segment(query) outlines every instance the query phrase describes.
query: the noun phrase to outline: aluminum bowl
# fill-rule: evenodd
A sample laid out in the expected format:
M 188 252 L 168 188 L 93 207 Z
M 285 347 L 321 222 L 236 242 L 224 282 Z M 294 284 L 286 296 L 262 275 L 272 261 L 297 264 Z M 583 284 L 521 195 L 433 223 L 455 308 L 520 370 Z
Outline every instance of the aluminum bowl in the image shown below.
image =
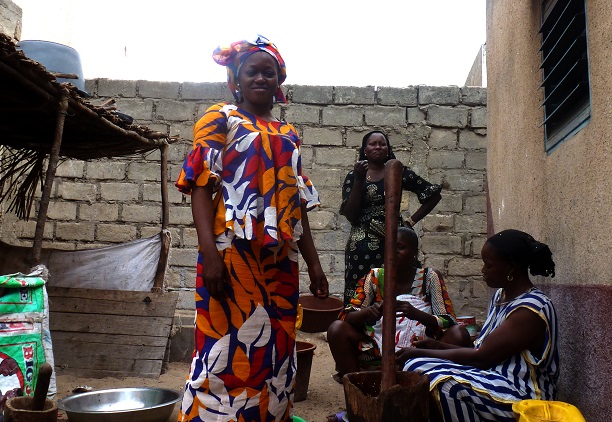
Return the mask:
M 70 422 L 166 422 L 171 415 L 177 402 L 182 399 L 182 393 L 171 389 L 142 387 L 144 388 L 121 388 L 102 390 L 78 394 L 64 398 L 58 401 L 58 408 L 65 412 Z

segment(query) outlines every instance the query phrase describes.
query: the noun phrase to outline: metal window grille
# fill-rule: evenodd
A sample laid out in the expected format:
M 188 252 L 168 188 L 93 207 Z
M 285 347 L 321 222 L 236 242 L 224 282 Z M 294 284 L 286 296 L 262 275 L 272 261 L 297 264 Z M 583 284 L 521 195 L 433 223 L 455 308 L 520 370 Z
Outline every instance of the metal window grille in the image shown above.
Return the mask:
M 541 45 L 543 81 L 541 86 L 544 91 L 544 100 L 542 104 L 544 110 L 545 150 L 550 151 L 561 142 L 574 134 L 587 124 L 591 116 L 586 17 L 585 0 L 542 0 L 542 24 L 540 30 L 542 41 Z

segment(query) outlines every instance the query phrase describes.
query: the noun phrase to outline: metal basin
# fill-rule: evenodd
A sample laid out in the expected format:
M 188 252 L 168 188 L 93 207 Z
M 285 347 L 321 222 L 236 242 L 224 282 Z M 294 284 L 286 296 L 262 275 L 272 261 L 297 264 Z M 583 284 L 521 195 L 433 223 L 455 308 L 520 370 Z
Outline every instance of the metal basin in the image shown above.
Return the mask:
M 182 393 L 171 389 L 155 388 L 117 388 L 77 394 L 58 401 L 58 408 L 66 412 L 69 422 L 166 422 L 171 415 L 176 404 L 182 397 Z

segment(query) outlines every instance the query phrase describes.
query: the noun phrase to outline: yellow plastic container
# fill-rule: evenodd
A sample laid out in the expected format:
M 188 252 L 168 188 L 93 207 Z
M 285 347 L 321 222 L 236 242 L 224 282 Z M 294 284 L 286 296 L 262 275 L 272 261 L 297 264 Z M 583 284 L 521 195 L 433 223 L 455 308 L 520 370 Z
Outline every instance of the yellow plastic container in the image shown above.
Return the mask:
M 513 404 L 512 408 L 516 418 L 517 422 L 586 422 L 578 408 L 568 403 L 557 401 L 531 400 L 524 400 Z

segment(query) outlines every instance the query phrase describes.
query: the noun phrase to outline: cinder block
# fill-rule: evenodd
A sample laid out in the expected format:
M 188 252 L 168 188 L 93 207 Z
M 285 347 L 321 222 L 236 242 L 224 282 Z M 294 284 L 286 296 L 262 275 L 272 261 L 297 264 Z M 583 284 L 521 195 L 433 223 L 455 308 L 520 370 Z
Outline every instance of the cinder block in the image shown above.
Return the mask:
M 313 124 L 319 124 L 320 117 L 320 107 L 292 103 L 284 108 L 284 120 L 292 124 L 298 124 L 302 123 Z
M 161 170 L 160 166 L 156 163 L 145 163 L 131 162 L 128 167 L 128 178 L 135 181 L 161 181 Z
M 136 227 L 130 225 L 108 224 L 98 224 L 97 229 L 97 236 L 96 240 L 103 242 L 110 242 L 115 243 L 124 242 L 128 242 L 136 239 Z
M 123 205 L 120 217 L 120 221 L 127 222 L 139 222 L 157 224 L 161 224 L 161 208 L 157 206 L 129 205 Z
M 50 201 L 49 206 L 47 213 L 47 217 L 52 220 L 57 220 L 76 221 L 77 202 L 55 201 Z M 32 220 L 34 226 L 31 234 L 33 237 L 36 223 L 36 220 Z
M 137 82 L 132 80 L 114 80 L 103 78 L 98 79 L 98 84 L 97 93 L 99 97 L 114 97 L 133 98 L 136 96 L 136 92 Z
M 424 254 L 460 254 L 462 249 L 462 240 L 460 236 L 452 235 L 430 233 L 422 238 L 422 250 Z
M 333 87 L 329 86 L 317 86 L 295 85 L 291 85 L 290 88 L 292 92 L 292 103 L 313 104 L 331 104 L 333 96 Z
M 170 266 L 187 267 L 193 267 L 195 268 L 197 260 L 197 248 L 190 248 L 188 249 L 176 249 L 172 250 L 170 255 L 169 262 Z
M 476 276 L 481 275 L 482 266 L 483 262 L 479 259 L 453 258 L 449 260 L 448 267 L 448 274 L 454 276 Z
M 157 119 L 173 121 L 186 121 L 193 122 L 195 117 L 195 103 L 187 103 L 179 101 L 167 100 L 159 100 L 156 104 L 156 110 L 155 114 Z
M 100 195 L 102 200 L 109 201 L 134 201 L 139 199 L 139 184 L 131 182 L 122 183 L 108 182 L 106 183 L 100 183 Z
M 375 104 L 375 87 L 373 86 L 362 87 L 346 86 L 337 86 L 334 90 L 334 104 L 363 104 L 367 105 L 371 104 Z
M 416 86 L 405 87 L 407 88 L 385 87 L 379 87 L 377 91 L 377 97 L 379 105 L 394 105 L 406 107 L 412 107 L 418 105 L 418 90 Z
M 427 110 L 427 124 L 434 126 L 447 127 L 453 127 L 462 128 L 466 127 L 468 120 L 468 109 L 460 108 L 443 107 L 435 105 L 431 105 Z
M 440 201 L 434 210 L 434 212 L 445 213 L 449 212 L 452 213 L 461 213 L 463 209 L 463 199 L 461 194 L 457 194 L 449 191 L 443 188 L 441 195 L 441 199 Z
M 407 120 L 408 124 L 412 124 L 424 122 L 426 119 L 426 114 L 421 108 L 415 107 L 411 107 L 407 108 Z
M 226 83 L 217 82 L 211 83 L 207 82 L 201 83 L 183 82 L 181 88 L 181 97 L 185 100 L 190 100 L 227 101 L 232 100 L 233 98 Z
M 468 172 L 464 170 L 449 169 L 444 172 L 444 183 L 448 188 L 449 191 L 461 191 L 484 192 L 484 172 L 480 171 L 472 171 Z M 431 173 L 435 175 L 435 172 Z
M 487 123 L 488 117 L 487 108 L 472 108 L 471 113 L 470 126 L 474 128 L 487 128 Z
M 487 145 L 487 135 L 480 135 L 472 131 L 463 130 L 459 132 L 459 147 L 466 149 L 486 149 Z
M 176 99 L 179 97 L 179 93 L 180 83 L 176 82 L 168 82 L 148 81 L 142 80 L 138 82 L 138 95 L 143 98 L 157 98 Z
M 63 181 L 58 183 L 57 192 L 57 196 L 64 199 L 73 200 L 77 200 L 94 201 L 96 198 L 97 190 L 95 185 L 90 183 L 80 183 Z
M 448 129 L 432 128 L 429 138 L 429 147 L 436 149 L 455 149 L 458 144 L 458 135 L 456 129 Z
M 83 177 L 84 173 L 85 162 L 80 160 L 71 160 L 62 161 L 58 166 L 56 172 L 56 177 L 75 178 L 79 178 Z
M 177 207 L 179 206 L 170 208 L 169 223 L 172 225 L 193 225 L 193 220 L 192 211 L 190 207 L 185 206 Z
M 86 170 L 88 179 L 107 180 L 121 180 L 125 178 L 126 172 L 126 163 L 121 161 L 104 160 L 102 161 L 94 161 L 88 162 Z
M 355 155 L 352 149 L 345 148 L 341 149 L 326 147 L 315 147 L 315 163 L 331 167 L 353 167 L 355 160 Z
M 466 158 L 465 163 L 467 169 L 486 170 L 487 162 L 487 153 L 483 151 L 484 152 L 476 151 L 468 151 L 466 154 Z
M 347 172 L 343 169 L 334 169 L 324 168 L 318 165 L 316 165 L 310 172 L 310 177 L 314 184 L 319 187 L 331 187 L 337 189 L 341 186 L 343 182 Z
M 486 214 L 482 213 L 476 214 L 464 214 L 456 216 L 455 225 L 455 231 L 459 233 L 486 234 L 487 232 L 487 219 Z
M 418 103 L 421 105 L 426 104 L 449 105 L 455 105 L 459 104 L 459 88 L 456 86 L 450 86 L 438 87 L 422 85 L 418 87 Z
M 152 99 L 117 99 L 116 105 L 118 110 L 132 117 L 137 120 L 152 121 L 153 119 L 153 107 L 154 103 Z
M 188 122 L 174 122 L 170 123 L 169 130 L 168 132 L 170 136 L 176 136 L 184 140 L 189 141 L 190 146 L 193 140 L 193 129 L 194 123 L 191 121 Z M 177 145 L 172 143 L 171 146 Z
M 198 245 L 198 241 L 197 232 L 195 228 L 186 227 L 182 229 L 182 246 L 189 247 L 197 247 Z
M 363 124 L 363 120 L 364 108 L 352 106 L 340 107 L 331 106 L 323 108 L 322 113 L 322 124 L 330 126 L 359 126 Z
M 486 198 L 486 193 L 481 195 L 467 196 L 465 199 L 465 211 L 467 214 L 476 213 L 485 213 L 485 215 L 487 211 Z
M 333 130 L 328 128 L 310 127 L 305 127 L 302 134 L 302 145 L 331 145 L 342 146 L 342 135 L 341 131 L 337 130 Z
M 67 223 L 59 222 L 56 225 L 56 238 L 60 240 L 92 241 L 94 240 L 94 236 L 95 224 L 86 222 L 81 223 L 71 222 Z
M 336 217 L 335 213 L 328 211 L 319 211 L 315 210 L 308 212 L 308 218 L 311 229 L 316 230 L 334 230 L 336 227 Z
M 470 106 L 487 105 L 487 88 L 483 87 L 461 87 L 461 103 Z
M 430 214 L 421 221 L 423 228 L 426 232 L 452 232 L 454 225 L 454 214 Z
M 79 204 L 78 210 L 79 212 L 79 219 L 85 221 L 117 221 L 119 212 L 117 204 L 94 203 L 92 204 Z
M 406 109 L 398 107 L 378 107 L 374 106 L 364 108 L 365 116 L 365 121 L 366 125 L 391 126 L 400 126 L 406 124 Z
M 429 168 L 434 169 L 458 169 L 464 167 L 465 159 L 465 152 L 461 151 L 435 150 L 431 151 L 427 159 L 427 164 Z

